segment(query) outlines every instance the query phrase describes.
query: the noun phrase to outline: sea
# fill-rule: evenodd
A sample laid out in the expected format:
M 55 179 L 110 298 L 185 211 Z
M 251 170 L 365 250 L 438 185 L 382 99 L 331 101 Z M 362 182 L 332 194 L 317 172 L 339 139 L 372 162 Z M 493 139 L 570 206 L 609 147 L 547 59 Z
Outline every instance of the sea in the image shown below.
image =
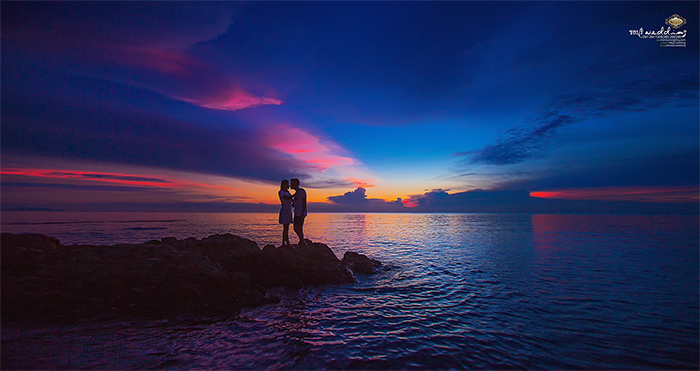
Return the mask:
M 543 215 L 515 214 L 310 214 L 304 229 L 309 240 L 327 244 L 340 259 L 346 251 L 356 251 L 384 263 L 374 275 L 358 275 L 357 283 L 272 291 L 283 299 L 278 303 L 217 316 L 111 320 L 87 319 L 59 324 L 2 322 L 2 369 L 478 369 L 699 369 L 699 220 L 697 215 Z M 261 246 L 281 243 L 281 229 L 275 214 L 3 212 L 2 232 L 41 233 L 60 239 L 63 244 L 93 244 L 138 243 L 166 237 L 202 237 L 227 232 L 256 241 Z

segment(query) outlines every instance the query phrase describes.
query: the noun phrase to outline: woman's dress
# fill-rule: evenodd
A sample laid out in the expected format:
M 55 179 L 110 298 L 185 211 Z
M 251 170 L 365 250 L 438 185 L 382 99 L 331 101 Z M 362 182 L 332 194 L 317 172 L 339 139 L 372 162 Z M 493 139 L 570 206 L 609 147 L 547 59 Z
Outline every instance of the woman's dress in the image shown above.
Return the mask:
M 286 190 L 280 190 L 278 193 L 281 203 L 281 207 L 279 215 L 279 224 L 288 224 L 293 222 L 292 211 L 292 201 L 290 192 Z M 290 197 L 291 198 L 284 198 L 283 195 Z

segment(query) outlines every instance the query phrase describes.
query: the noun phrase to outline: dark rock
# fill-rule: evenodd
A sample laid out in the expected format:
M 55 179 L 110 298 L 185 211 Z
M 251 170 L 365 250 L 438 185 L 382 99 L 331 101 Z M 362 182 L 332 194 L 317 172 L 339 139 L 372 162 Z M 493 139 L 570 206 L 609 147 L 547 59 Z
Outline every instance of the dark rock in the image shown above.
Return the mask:
M 281 302 L 281 300 L 279 297 L 272 295 L 265 294 L 262 298 L 262 300 L 261 305 L 272 304 L 277 304 Z
M 169 245 L 171 246 L 179 249 L 183 249 L 187 247 L 186 242 L 183 240 L 178 240 L 174 237 L 166 237 L 161 240 L 163 244 Z
M 58 239 L 39 234 L 21 234 L 17 235 L 9 233 L 2 233 L 0 237 L 0 245 L 4 247 L 23 247 L 27 249 L 30 249 L 46 251 L 52 251 L 57 249 L 60 244 Z
M 0 264 L 0 269 L 3 273 L 25 275 L 33 274 L 35 266 L 34 262 L 44 264 L 51 260 L 53 253 L 60 246 L 60 241 L 57 239 L 38 234 L 24 234 L 16 235 L 8 233 L 2 233 L 0 237 L 0 246 L 2 249 L 2 260 Z
M 185 246 L 189 248 L 189 247 L 193 247 L 196 242 L 198 241 L 197 239 L 193 237 L 189 237 L 184 240 L 185 244 Z
M 256 277 L 266 286 L 281 286 L 294 288 L 309 285 L 318 285 L 353 282 L 355 280 L 328 246 L 320 243 L 311 243 L 301 249 L 298 245 L 284 246 L 279 248 L 269 245 L 262 251 L 262 259 L 263 273 Z
M 230 259 L 239 260 L 246 260 L 252 258 L 258 259 L 261 251 L 255 242 L 230 234 L 217 234 L 205 238 L 194 243 L 193 250 L 216 259 L 214 260 L 222 261 Z
M 351 282 L 355 279 L 350 271 L 368 273 L 379 263 L 359 254 L 347 253 L 342 261 L 338 260 L 330 248 L 324 244 L 308 242 L 306 247 L 290 246 L 278 248 L 270 244 L 261 251 L 255 242 L 231 234 L 215 235 L 199 240 L 195 238 L 180 240 L 170 237 L 135 245 L 123 244 L 108 246 L 76 245 L 64 246 L 56 239 L 36 234 L 16 235 L 3 233 L 1 249 L 2 278 L 1 311 L 3 319 L 31 319 L 61 316 L 84 317 L 110 313 L 114 315 L 161 315 L 169 313 L 212 311 L 230 312 L 242 306 L 254 306 L 280 302 L 279 298 L 267 294 L 267 287 L 296 287 Z
M 344 255 L 342 262 L 354 273 L 370 274 L 374 273 L 374 270 L 382 264 L 379 261 L 371 259 L 366 256 L 352 251 L 347 251 Z

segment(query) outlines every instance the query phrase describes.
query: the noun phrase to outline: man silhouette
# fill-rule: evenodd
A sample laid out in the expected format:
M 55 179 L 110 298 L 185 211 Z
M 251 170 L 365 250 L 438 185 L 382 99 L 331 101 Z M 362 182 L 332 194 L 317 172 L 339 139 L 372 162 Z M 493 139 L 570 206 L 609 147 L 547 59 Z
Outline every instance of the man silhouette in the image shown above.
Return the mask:
M 300 188 L 300 184 L 299 179 L 293 178 L 290 182 L 291 188 L 295 190 L 292 201 L 294 209 L 294 215 L 293 222 L 294 230 L 299 239 L 299 247 L 305 247 L 306 245 L 304 238 L 303 229 L 304 220 L 307 215 L 307 197 L 305 189 Z

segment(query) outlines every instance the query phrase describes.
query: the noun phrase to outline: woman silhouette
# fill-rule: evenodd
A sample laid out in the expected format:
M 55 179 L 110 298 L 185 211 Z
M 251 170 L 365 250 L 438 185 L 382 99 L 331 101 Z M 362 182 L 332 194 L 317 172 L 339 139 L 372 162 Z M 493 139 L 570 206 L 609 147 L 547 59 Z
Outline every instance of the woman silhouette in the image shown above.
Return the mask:
M 289 191 L 289 180 L 281 180 L 281 187 L 278 193 L 281 203 L 281 207 L 279 215 L 279 223 L 283 225 L 282 246 L 291 246 L 289 239 L 289 225 L 293 222 L 292 211 L 292 196 Z

